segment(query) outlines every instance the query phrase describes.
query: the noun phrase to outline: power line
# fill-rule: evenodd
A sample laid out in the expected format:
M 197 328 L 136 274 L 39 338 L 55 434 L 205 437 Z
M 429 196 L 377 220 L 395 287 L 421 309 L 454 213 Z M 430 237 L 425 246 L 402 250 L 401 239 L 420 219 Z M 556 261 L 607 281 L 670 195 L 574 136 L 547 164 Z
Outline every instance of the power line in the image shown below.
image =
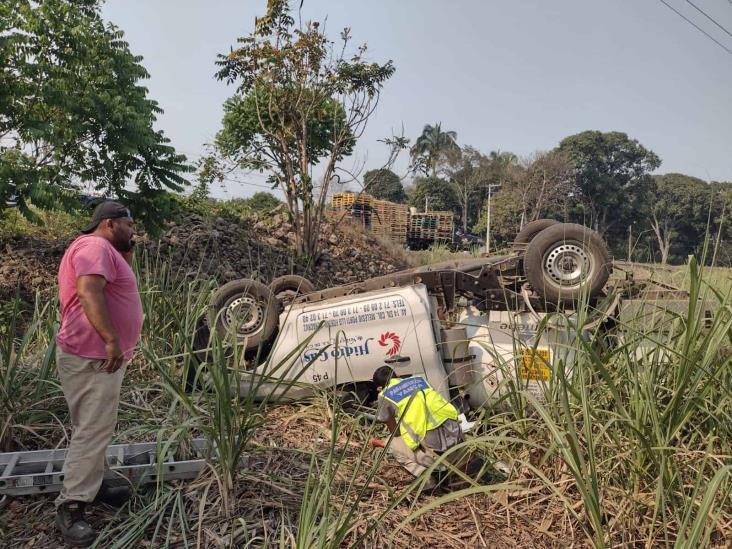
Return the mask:
M 700 32 L 706 36 L 718 45 L 728 53 L 732 55 L 732 50 L 728 48 L 688 18 L 676 9 L 669 4 L 664 0 L 658 0 L 663 4 L 683 19 L 694 27 Z
M 269 190 L 274 190 L 271 185 L 256 183 L 249 181 L 245 181 L 229 177 L 224 177 L 222 182 L 234 183 L 245 186 L 251 186 L 261 188 L 265 188 Z
M 729 31 L 695 4 L 689 0 L 686 0 L 688 4 L 689 4 L 714 24 L 732 38 L 732 33 Z

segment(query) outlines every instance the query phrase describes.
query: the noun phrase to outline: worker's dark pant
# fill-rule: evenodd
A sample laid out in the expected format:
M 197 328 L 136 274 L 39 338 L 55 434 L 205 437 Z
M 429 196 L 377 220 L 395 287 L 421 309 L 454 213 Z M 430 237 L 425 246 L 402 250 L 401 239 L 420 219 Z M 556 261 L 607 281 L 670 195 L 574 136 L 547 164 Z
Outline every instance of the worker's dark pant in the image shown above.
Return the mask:
M 106 360 L 90 359 L 71 354 L 57 348 L 56 356 L 59 376 L 65 398 L 68 404 L 73 430 L 63 469 L 64 473 L 63 489 L 56 500 L 56 506 L 68 501 L 91 502 L 95 497 L 102 483 L 106 461 L 105 453 L 115 430 L 121 386 L 126 364 L 115 372 L 110 373 L 101 369 Z

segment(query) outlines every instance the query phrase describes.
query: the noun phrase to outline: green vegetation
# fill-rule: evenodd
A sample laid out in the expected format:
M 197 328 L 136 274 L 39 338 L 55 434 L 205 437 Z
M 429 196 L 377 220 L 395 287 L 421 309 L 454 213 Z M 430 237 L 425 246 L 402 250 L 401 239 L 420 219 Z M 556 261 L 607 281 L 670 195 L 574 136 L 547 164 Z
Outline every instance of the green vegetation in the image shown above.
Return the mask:
M 612 132 L 587 131 L 567 137 L 560 142 L 557 151 L 566 155 L 572 164 L 576 192 L 581 198 L 576 207 L 581 208 L 583 217 L 588 220 L 596 230 L 605 235 L 616 225 L 626 226 L 629 221 L 637 219 L 641 214 L 651 188 L 651 180 L 650 173 L 661 165 L 661 161 L 656 154 L 642 146 L 637 140 L 629 138 L 624 132 Z
M 352 152 L 356 137 L 361 134 L 375 106 L 382 87 L 395 71 L 391 61 L 382 65 L 365 61 L 366 45 L 350 52 L 350 29 L 342 30 L 339 46 L 328 40 L 318 21 L 297 25 L 287 0 L 269 1 L 266 15 L 256 19 L 254 32 L 239 41 L 239 46 L 228 54 L 219 56 L 218 79 L 237 84 L 237 94 L 225 103 L 223 127 L 217 138 L 217 153 L 237 167 L 267 172 L 271 183 L 282 191 L 294 228 L 298 253 L 310 257 L 317 256 L 319 234 L 329 188 L 340 161 Z M 312 167 L 317 164 L 324 166 L 323 173 L 314 180 Z
M 116 195 L 134 208 L 140 220 L 153 227 L 166 209 L 165 190 L 181 190 L 186 183 L 183 175 L 190 170 L 185 157 L 177 153 L 163 133 L 152 128 L 161 111 L 157 103 L 147 97 L 147 89 L 140 83 L 149 76 L 141 63 L 141 58 L 132 54 L 120 30 L 102 20 L 98 0 L 50 0 L 38 3 L 27 0 L 9 0 L 0 7 L 0 56 L 3 60 L 0 70 L 0 135 L 4 141 L 0 153 L 0 211 L 6 207 L 6 201 L 13 199 L 22 215 L 29 219 L 40 221 L 32 208 L 78 210 L 77 193 L 88 186 L 109 195 Z M 134 191 L 126 187 L 128 181 L 134 181 Z
M 731 506 L 732 378 L 730 291 L 717 283 L 728 271 L 703 271 L 693 261 L 683 276 L 693 298 L 687 313 L 669 319 L 663 330 L 652 330 L 639 318 L 623 326 L 622 337 L 590 337 L 581 328 L 588 312 L 553 319 L 573 331 L 577 356 L 570 372 L 559 359 L 553 365 L 553 381 L 547 388 L 547 400 L 538 400 L 520 385 L 506 383 L 504 403 L 481 414 L 482 430 L 466 440 L 465 448 L 491 463 L 500 459 L 511 466 L 507 479 L 486 484 L 471 481 L 449 493 L 415 497 L 421 482 L 408 483 L 398 470 L 389 481 L 390 467 L 382 452 L 368 449 L 366 442 L 379 428 L 367 420 L 346 416 L 334 400 L 319 397 L 298 406 L 258 403 L 234 390 L 245 376 L 236 353 L 229 353 L 215 335 L 209 343 L 212 357 L 207 369 L 197 368 L 202 390 L 189 394 L 184 391 L 186 368 L 197 367 L 192 355 L 195 323 L 206 307 L 212 286 L 209 282 L 176 278 L 176 268 L 163 260 L 142 255 L 140 284 L 146 316 L 140 353 L 129 368 L 122 395 L 117 441 L 152 440 L 184 442 L 196 435 L 216 443 L 210 466 L 196 481 L 151 486 L 141 491 L 128 508 L 109 520 L 99 547 L 136 547 L 145 541 L 159 547 L 212 542 L 213 528 L 233 544 L 248 542 L 256 546 L 321 547 L 398 543 L 425 533 L 423 520 L 437 508 L 448 514 L 469 513 L 460 528 L 476 528 L 470 513 L 490 508 L 489 524 L 510 512 L 519 526 L 567 543 L 576 543 L 577 531 L 588 545 L 600 547 L 634 544 L 691 547 L 719 544 L 730 535 Z M 0 372 L 2 443 L 4 449 L 51 447 L 63 443 L 68 418 L 53 367 L 55 309 L 39 302 L 26 329 L 15 339 L 14 312 L 3 316 Z M 23 521 L 10 520 L 6 509 L 0 519 L 2 536 L 17 535 Z M 695 298 L 716 301 L 716 317 L 706 320 Z M 52 504 L 20 499 L 50 521 Z M 542 522 L 554 507 L 557 511 L 551 524 Z M 271 442 L 284 439 L 290 442 L 273 449 Z M 302 433 L 303 424 L 316 430 Z
M 411 481 L 367 441 L 384 432 L 366 416 L 346 415 L 334 390 L 299 404 L 260 402 L 236 389 L 243 383 L 254 384 L 237 349 L 216 333 L 207 341 L 208 364 L 198 364 L 197 324 L 206 311 L 214 283 L 189 266 L 141 253 L 135 259 L 146 320 L 140 345 L 124 383 L 116 441 L 158 441 L 162 454 L 172 442 L 184 448 L 192 437 L 204 436 L 210 444 L 209 465 L 197 480 L 141 487 L 133 501 L 116 515 L 101 511 L 107 525 L 97 546 L 114 548 L 220 546 L 324 548 L 348 546 L 489 545 L 495 524 L 532 545 L 682 547 L 723 546 L 732 538 L 732 278 L 728 269 L 706 267 L 687 257 L 716 241 L 715 252 L 699 263 L 732 264 L 732 232 L 726 218 L 732 206 L 729 183 L 707 182 L 681 174 L 651 175 L 662 163 L 656 153 L 623 132 L 586 131 L 564 138 L 554 149 L 524 158 L 499 149 L 486 153 L 457 143 L 457 133 L 428 123 L 410 149 L 414 179 L 407 189 L 389 169 L 370 170 L 364 175 L 365 192 L 422 209 L 454 211 L 465 229 L 485 231 L 488 190 L 493 189 L 491 211 L 492 238 L 502 245 L 512 240 L 522 224 L 545 216 L 590 225 L 601 231 L 617 257 L 686 264 L 683 268 L 654 267 L 655 277 L 690 290 L 689 309 L 654 325 L 643 317 L 624 319 L 608 334 L 589 322 L 593 312 L 585 304 L 572 316 L 553 314 L 539 329 L 558 323 L 569 331 L 575 356 L 571 367 L 556 356 L 543 399 L 510 380 L 502 385 L 502 402 L 478 413 L 479 429 L 460 448 L 483 459 L 486 468 L 445 494 L 421 494 L 423 480 Z M 350 155 L 395 67 L 367 61 L 365 45 L 351 50 L 350 30 L 344 30 L 337 48 L 317 22 L 297 23 L 286 0 L 271 0 L 252 33 L 218 61 L 218 78 L 237 87 L 224 106 L 224 117 L 212 153 L 199 162 L 197 186 L 190 196 L 179 195 L 190 167 L 154 126 L 160 109 L 141 83 L 149 76 L 116 27 L 101 20 L 99 0 L 11 0 L 0 7 L 0 238 L 62 240 L 74 236 L 87 219 L 77 195 L 88 188 L 125 200 L 150 231 L 185 211 L 228 220 L 265 219 L 277 207 L 287 212 L 297 235 L 296 252 L 305 264 L 316 258 L 328 191 L 343 159 Z M 62 447 L 68 438 L 69 418 L 54 368 L 58 311 L 51 287 L 33 298 L 16 296 L 0 303 L 0 451 Z M 0 539 L 31 545 L 38 532 L 27 516 L 51 525 L 54 510 L 50 497 L 0 502 Z M 209 198 L 209 185 L 237 169 L 265 172 L 284 195 L 284 203 L 268 192 L 224 202 Z M 414 264 L 432 263 L 455 257 L 445 245 L 408 255 Z M 483 479 L 498 461 L 508 464 L 507 478 Z M 296 368 L 297 347 L 274 370 Z M 707 319 L 699 302 L 713 302 L 716 315 Z M 193 372 L 198 389 L 185 392 Z
M 661 159 L 652 151 L 623 132 L 586 131 L 564 138 L 554 149 L 520 158 L 513 153 L 493 150 L 487 155 L 469 145 L 457 147 L 455 132 L 442 132 L 439 124 L 435 126 L 427 125 L 412 150 L 414 171 L 432 175 L 413 179 L 406 189 L 409 204 L 423 211 L 426 197 L 429 209 L 453 211 L 464 229 L 481 235 L 486 231 L 488 188 L 492 189 L 491 212 L 491 239 L 500 247 L 512 241 L 522 225 L 540 218 L 549 218 L 591 226 L 603 235 L 615 257 L 650 262 L 683 264 L 689 255 L 700 255 L 707 233 L 718 239 L 717 262 L 726 265 L 732 264 L 730 224 L 725 222 L 732 207 L 732 188 L 725 182 L 708 182 L 682 174 L 651 175 L 661 164 Z
M 29 221 L 17 208 L 10 208 L 0 211 L 0 239 L 19 235 L 50 240 L 70 238 L 79 234 L 80 229 L 86 225 L 90 217 L 89 213 L 73 210 L 68 212 L 58 211 L 46 211 L 30 206 L 35 219 L 41 222 Z
M 436 177 L 438 166 L 444 153 L 460 149 L 456 142 L 458 134 L 454 131 L 442 131 L 441 123 L 437 123 L 433 126 L 427 123 L 421 133 L 410 150 L 414 173 L 419 172 L 426 176 Z
M 364 191 L 378 199 L 386 200 L 397 203 L 404 203 L 406 199 L 405 191 L 399 176 L 392 171 L 387 169 L 380 169 L 376 170 L 370 170 L 363 175 Z
M 0 239 L 19 236 L 44 239 L 45 240 L 70 239 L 78 236 L 80 229 L 88 223 L 90 212 L 75 210 L 69 212 L 57 211 L 46 211 L 31 206 L 31 210 L 35 218 L 41 222 L 30 221 L 15 208 L 10 208 L 0 211 Z M 170 205 L 165 219 L 175 220 L 187 212 L 193 212 L 208 218 L 222 217 L 240 221 L 252 219 L 258 216 L 267 216 L 276 208 L 284 204 L 269 192 L 258 192 L 247 198 L 239 198 L 228 200 L 219 200 L 194 196 L 170 195 Z M 138 228 L 143 231 L 144 226 Z
M 436 177 L 419 177 L 414 180 L 413 184 L 408 191 L 408 204 L 421 212 L 425 210 L 425 206 L 431 211 L 446 211 L 459 212 L 460 206 L 458 198 L 453 188 L 445 184 L 444 180 Z

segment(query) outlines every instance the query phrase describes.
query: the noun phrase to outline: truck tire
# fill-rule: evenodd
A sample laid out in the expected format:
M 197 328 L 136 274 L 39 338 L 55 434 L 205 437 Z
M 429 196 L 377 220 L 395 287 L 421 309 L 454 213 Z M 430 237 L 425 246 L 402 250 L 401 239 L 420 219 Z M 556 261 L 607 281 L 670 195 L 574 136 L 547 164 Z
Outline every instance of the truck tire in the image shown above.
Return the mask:
M 276 278 L 270 283 L 269 288 L 274 295 L 282 304 L 286 305 L 292 302 L 296 297 L 316 291 L 314 284 L 304 277 L 297 275 L 285 275 Z
M 527 224 L 519 231 L 514 239 L 514 243 L 523 244 L 528 244 L 538 233 L 551 226 L 558 224 L 558 221 L 551 219 L 538 219 Z
M 523 260 L 524 273 L 530 285 L 550 303 L 576 302 L 585 291 L 591 298 L 601 292 L 612 270 L 610 256 L 603 240 L 598 233 L 581 225 L 561 223 L 549 226 L 536 235 L 527 247 Z
M 251 279 L 240 279 L 226 283 L 214 292 L 209 303 L 208 318 L 208 326 L 216 329 L 220 335 L 224 336 L 231 331 L 235 331 L 237 341 L 244 344 L 245 351 L 256 350 L 260 344 L 267 342 L 274 334 L 278 326 L 278 315 L 279 307 L 276 298 L 268 286 Z

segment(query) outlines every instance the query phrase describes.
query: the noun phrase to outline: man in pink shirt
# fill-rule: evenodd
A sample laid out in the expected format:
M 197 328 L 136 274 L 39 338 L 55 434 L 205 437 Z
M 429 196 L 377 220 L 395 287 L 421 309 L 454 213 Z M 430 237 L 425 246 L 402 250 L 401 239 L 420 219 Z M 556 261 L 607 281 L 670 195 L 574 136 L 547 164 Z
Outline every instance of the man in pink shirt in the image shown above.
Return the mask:
M 84 514 L 86 504 L 93 501 L 120 502 L 128 493 L 102 485 L 106 461 L 105 454 L 115 429 L 121 385 L 126 365 L 132 356 L 140 335 L 143 319 L 142 307 L 135 275 L 131 268 L 133 221 L 129 210 L 119 202 L 105 201 L 96 207 L 91 222 L 65 252 L 58 275 L 61 324 L 56 340 L 58 373 L 69 408 L 73 429 L 64 467 L 64 482 L 62 491 L 56 501 L 57 511 L 56 523 L 67 543 L 77 546 L 89 546 L 96 538 L 96 533 L 86 520 Z

